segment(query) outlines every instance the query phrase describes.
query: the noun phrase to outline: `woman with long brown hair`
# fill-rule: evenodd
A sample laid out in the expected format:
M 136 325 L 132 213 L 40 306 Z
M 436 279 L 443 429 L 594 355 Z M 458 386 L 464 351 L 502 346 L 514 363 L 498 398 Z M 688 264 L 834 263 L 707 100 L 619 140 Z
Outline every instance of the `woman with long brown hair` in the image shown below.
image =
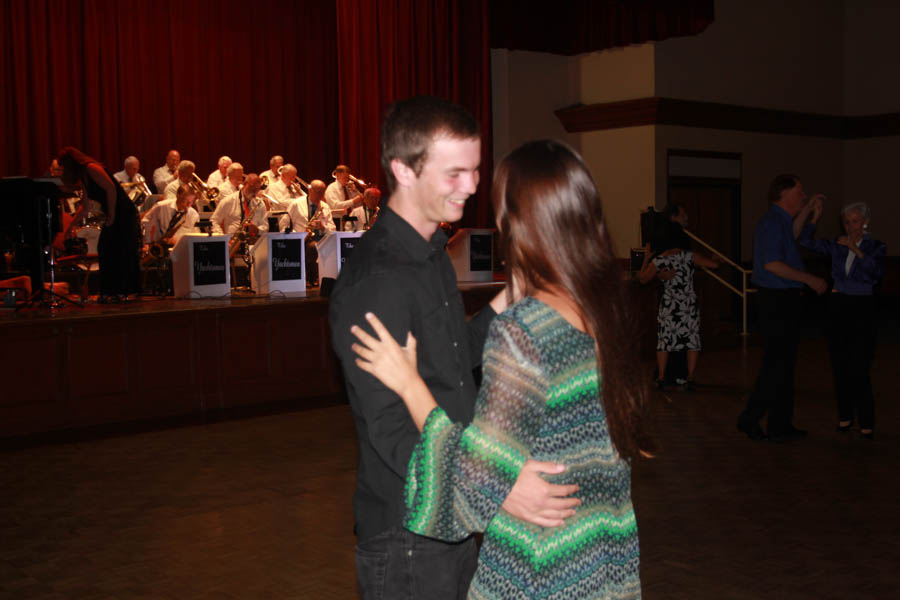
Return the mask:
M 410 334 L 401 348 L 374 315 L 366 315 L 374 336 L 356 325 L 358 366 L 377 377 L 402 398 L 422 435 L 410 461 L 407 478 L 405 527 L 419 534 L 450 541 L 461 539 L 474 531 L 485 531 L 477 571 L 468 596 L 480 598 L 635 598 L 640 596 L 638 536 L 630 495 L 631 459 L 651 451 L 643 428 L 649 389 L 636 353 L 636 339 L 622 270 L 614 254 L 595 185 L 583 161 L 572 149 L 556 141 L 535 141 L 515 149 L 498 167 L 492 193 L 510 290 L 517 290 L 515 302 L 492 322 L 484 350 L 483 379 L 472 424 L 466 427 L 450 422 L 416 371 L 416 341 Z M 550 478 L 554 483 L 578 484 L 582 503 L 560 528 L 544 528 L 521 521 L 500 509 L 527 458 L 566 464 L 566 472 Z

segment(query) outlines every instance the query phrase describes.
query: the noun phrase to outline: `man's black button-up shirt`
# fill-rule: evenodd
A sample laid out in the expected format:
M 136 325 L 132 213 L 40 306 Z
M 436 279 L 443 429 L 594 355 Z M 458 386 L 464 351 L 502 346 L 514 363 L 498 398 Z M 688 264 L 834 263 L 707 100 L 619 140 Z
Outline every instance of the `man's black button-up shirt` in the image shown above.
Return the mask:
M 333 346 L 341 361 L 360 446 L 360 459 L 354 503 L 354 513 L 358 540 L 362 542 L 394 526 L 400 526 L 404 512 L 403 494 L 408 462 L 419 433 L 402 401 L 375 378 L 356 367 L 351 345 L 355 340 L 349 330 L 356 323 L 371 331 L 363 317 L 366 312 L 374 312 L 400 344 L 405 344 L 407 332 L 411 330 L 417 341 L 418 370 L 437 402 L 453 421 L 469 423 L 473 416 L 476 391 L 472 370 L 479 364 L 488 326 L 495 314 L 489 305 L 467 322 L 454 270 L 445 249 L 447 237 L 439 228 L 428 242 L 406 221 L 385 206 L 374 227 L 364 235 L 343 267 L 330 299 L 329 315 Z

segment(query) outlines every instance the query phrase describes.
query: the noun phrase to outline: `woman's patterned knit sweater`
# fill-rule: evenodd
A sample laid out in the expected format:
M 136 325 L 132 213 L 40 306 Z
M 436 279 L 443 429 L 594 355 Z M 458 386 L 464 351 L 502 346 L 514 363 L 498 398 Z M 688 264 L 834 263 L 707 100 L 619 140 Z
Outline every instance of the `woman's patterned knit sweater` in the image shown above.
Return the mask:
M 448 541 L 460 540 L 475 531 L 485 531 L 476 574 L 468 597 L 507 599 L 640 598 L 638 533 L 630 495 L 630 465 L 613 449 L 599 392 L 594 339 L 571 326 L 556 310 L 529 296 L 496 318 L 491 325 L 484 351 L 483 379 L 472 424 L 466 428 L 451 422 L 439 407 L 429 415 L 421 438 L 410 460 L 406 491 L 407 513 L 405 526 L 415 533 Z M 566 464 L 567 472 L 547 479 L 556 483 L 578 483 L 582 505 L 560 528 L 544 528 L 522 522 L 500 508 L 527 458 Z

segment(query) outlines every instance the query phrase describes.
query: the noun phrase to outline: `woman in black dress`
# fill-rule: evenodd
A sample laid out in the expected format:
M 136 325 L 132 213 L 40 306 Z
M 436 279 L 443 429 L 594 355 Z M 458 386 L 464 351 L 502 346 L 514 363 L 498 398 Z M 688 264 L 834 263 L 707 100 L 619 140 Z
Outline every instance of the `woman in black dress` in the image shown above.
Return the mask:
M 140 291 L 140 229 L 137 210 L 112 174 L 95 159 L 72 147 L 65 147 L 57 159 L 64 171 L 61 178 L 66 186 L 77 187 L 79 183 L 84 191 L 85 198 L 97 202 L 106 216 L 98 242 L 98 254 L 100 274 L 100 302 L 115 302 L 128 299 L 128 295 L 137 295 Z M 87 209 L 89 202 L 83 202 L 73 222 L 77 222 Z

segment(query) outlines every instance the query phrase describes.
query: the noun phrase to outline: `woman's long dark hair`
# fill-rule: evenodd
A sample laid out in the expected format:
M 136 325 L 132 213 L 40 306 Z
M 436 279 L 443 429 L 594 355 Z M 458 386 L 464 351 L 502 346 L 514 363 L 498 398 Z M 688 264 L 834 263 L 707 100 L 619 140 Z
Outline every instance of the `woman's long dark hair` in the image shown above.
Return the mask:
M 613 444 L 621 456 L 633 457 L 641 451 L 652 451 L 652 442 L 644 431 L 649 397 L 648 380 L 642 371 L 637 350 L 639 344 L 636 322 L 632 314 L 622 267 L 617 260 L 604 222 L 600 198 L 591 175 L 578 154 L 566 145 L 551 139 L 525 143 L 508 155 L 497 168 L 493 188 L 493 200 L 500 230 L 501 245 L 506 261 L 507 282 L 517 281 L 526 296 L 538 290 L 552 291 L 554 287 L 565 291 L 579 306 L 586 325 L 596 341 L 602 400 Z
M 64 171 L 63 180 L 70 184 L 74 180 L 81 181 L 85 181 L 87 176 L 87 165 L 92 162 L 97 162 L 96 160 L 70 145 L 63 148 L 57 158 L 58 162 Z

